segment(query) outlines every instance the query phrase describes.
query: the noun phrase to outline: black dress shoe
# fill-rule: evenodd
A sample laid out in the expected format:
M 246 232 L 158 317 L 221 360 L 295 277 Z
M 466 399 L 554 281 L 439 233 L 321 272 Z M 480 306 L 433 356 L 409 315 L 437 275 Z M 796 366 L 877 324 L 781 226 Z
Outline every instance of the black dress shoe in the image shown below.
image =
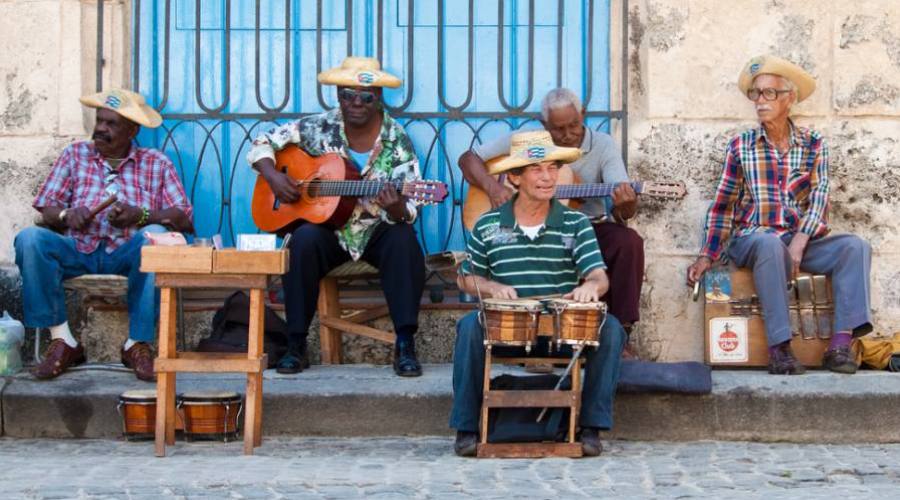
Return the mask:
M 478 438 L 478 434 L 474 432 L 458 431 L 454 445 L 454 451 L 457 456 L 464 457 L 471 457 L 476 455 Z
M 592 456 L 590 457 L 598 456 L 602 453 L 603 447 L 599 435 L 599 431 L 597 428 L 589 427 L 582 428 L 581 437 L 583 456 Z
M 288 351 L 279 360 L 276 365 L 276 372 L 283 374 L 294 374 L 299 373 L 310 366 L 308 356 L 306 343 L 289 346 Z
M 421 376 L 422 370 L 416 356 L 415 343 L 413 339 L 407 340 L 397 340 L 395 346 L 395 351 L 393 365 L 394 370 L 397 375 L 404 377 L 416 377 Z

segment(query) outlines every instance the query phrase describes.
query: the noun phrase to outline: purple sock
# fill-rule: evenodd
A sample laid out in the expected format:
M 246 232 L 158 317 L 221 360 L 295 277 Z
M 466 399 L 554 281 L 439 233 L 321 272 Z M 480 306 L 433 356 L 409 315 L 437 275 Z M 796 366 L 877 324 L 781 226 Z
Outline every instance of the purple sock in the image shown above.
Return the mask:
M 838 332 L 833 335 L 829 345 L 829 349 L 836 349 L 834 348 L 849 346 L 852 340 L 852 336 L 850 332 Z

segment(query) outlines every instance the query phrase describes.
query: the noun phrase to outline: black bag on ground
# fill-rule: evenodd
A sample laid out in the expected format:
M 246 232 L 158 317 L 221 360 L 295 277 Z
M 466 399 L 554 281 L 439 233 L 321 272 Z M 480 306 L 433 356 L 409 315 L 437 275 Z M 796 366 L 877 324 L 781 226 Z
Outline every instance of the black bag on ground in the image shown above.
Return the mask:
M 217 310 L 212 320 L 212 332 L 210 336 L 200 341 L 197 350 L 201 352 L 247 352 L 249 331 L 249 308 L 250 300 L 248 295 L 242 291 L 238 291 L 226 298 L 222 308 Z M 272 368 L 287 351 L 287 324 L 269 308 L 265 306 L 264 321 L 264 351 L 268 356 L 268 367 Z
M 498 408 L 490 410 L 488 420 L 488 443 L 519 443 L 552 441 L 561 442 L 566 440 L 570 412 L 568 408 L 549 408 L 540 423 L 536 421 L 543 408 Z M 548 375 L 526 376 L 500 375 L 491 381 L 491 390 L 553 390 L 560 376 L 549 374 Z M 562 390 L 568 390 L 572 387 L 570 377 L 566 377 L 561 387 Z
M 620 375 L 616 392 L 623 393 L 643 393 L 666 392 L 686 394 L 709 394 L 712 388 L 711 371 L 710 367 L 698 362 L 679 362 L 665 363 L 635 360 L 623 360 L 621 364 Z

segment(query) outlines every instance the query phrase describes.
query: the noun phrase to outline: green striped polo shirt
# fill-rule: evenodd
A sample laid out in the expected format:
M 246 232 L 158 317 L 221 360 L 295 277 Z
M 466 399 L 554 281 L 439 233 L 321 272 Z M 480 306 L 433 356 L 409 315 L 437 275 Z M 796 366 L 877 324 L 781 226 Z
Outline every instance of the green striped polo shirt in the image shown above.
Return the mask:
M 526 236 L 516 222 L 513 210 L 515 197 L 502 206 L 486 213 L 479 218 L 471 232 L 467 247 L 470 258 L 461 268 L 463 273 L 477 275 L 515 288 L 519 297 L 568 293 L 578 285 L 579 281 L 596 268 L 606 269 L 592 226 L 587 217 L 578 211 L 569 209 L 554 199 L 544 224 L 534 241 Z

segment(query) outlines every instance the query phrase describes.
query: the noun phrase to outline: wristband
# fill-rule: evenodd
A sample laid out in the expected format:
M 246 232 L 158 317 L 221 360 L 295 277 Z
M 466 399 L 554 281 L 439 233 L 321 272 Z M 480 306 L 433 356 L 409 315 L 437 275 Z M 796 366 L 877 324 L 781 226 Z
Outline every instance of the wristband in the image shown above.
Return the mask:
M 150 212 L 146 207 L 141 207 L 142 212 L 141 216 L 137 222 L 137 226 L 141 227 L 147 224 L 149 218 Z

